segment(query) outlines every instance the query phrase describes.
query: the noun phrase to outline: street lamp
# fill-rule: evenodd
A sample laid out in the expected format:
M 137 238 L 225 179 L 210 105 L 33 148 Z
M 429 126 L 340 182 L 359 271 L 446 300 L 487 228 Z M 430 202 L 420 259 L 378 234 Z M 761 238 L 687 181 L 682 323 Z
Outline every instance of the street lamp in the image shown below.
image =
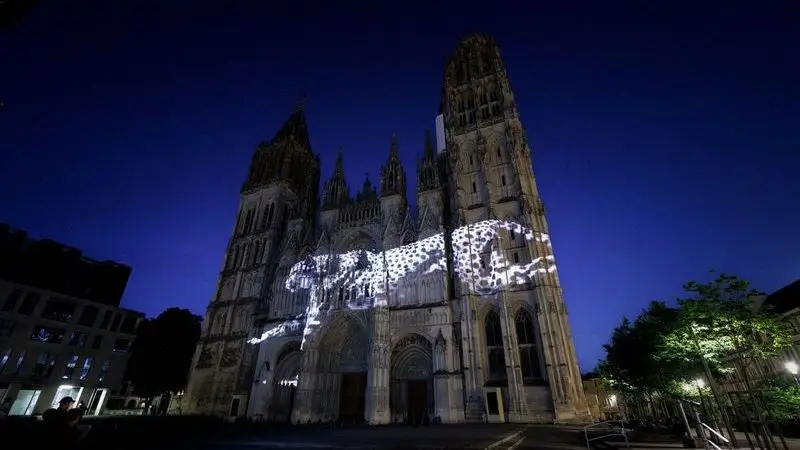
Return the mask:
M 702 379 L 699 378 L 695 380 L 695 385 L 696 385 L 698 389 L 703 389 L 705 386 L 705 381 Z

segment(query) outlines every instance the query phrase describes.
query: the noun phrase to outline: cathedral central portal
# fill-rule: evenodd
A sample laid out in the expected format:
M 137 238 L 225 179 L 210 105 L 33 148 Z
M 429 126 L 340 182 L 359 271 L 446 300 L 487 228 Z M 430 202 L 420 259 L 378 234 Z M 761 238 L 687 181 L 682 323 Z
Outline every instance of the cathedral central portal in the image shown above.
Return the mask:
M 391 355 L 391 370 L 390 403 L 392 422 L 398 423 L 421 424 L 429 420 L 433 415 L 433 368 L 432 345 L 428 339 L 418 334 L 410 334 L 399 340 L 393 347 Z
M 345 313 L 333 318 L 322 337 L 319 347 L 319 362 L 317 366 L 314 415 L 327 421 L 331 420 L 351 423 L 364 423 L 365 415 L 368 364 L 367 359 L 370 341 L 363 325 Z
M 272 402 L 270 406 L 271 412 L 269 415 L 270 419 L 277 422 L 289 422 L 291 418 L 291 413 L 294 405 L 295 393 L 300 372 L 301 356 L 299 342 L 293 341 L 285 346 L 278 357 L 275 372 L 273 379 L 273 392 Z

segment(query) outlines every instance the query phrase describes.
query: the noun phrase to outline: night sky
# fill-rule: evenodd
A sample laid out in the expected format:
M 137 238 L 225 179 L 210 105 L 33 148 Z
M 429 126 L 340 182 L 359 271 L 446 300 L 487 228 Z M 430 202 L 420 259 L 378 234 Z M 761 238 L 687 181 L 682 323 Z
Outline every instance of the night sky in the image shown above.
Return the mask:
M 589 371 L 602 354 L 601 345 L 623 315 L 635 315 L 652 299 L 674 300 L 686 280 L 705 277 L 711 268 L 741 275 L 768 293 L 798 278 L 800 270 L 800 185 L 797 168 L 800 163 L 800 31 L 796 2 L 709 1 L 675 2 L 325 2 L 338 6 L 323 8 L 303 0 L 280 2 L 233 0 L 44 0 L 0 40 L 0 143 L 0 222 L 83 249 L 90 258 L 119 260 L 134 269 L 122 304 L 154 315 L 174 304 L 201 313 L 211 298 L 235 216 L 240 188 L 257 142 L 271 138 L 304 93 L 313 148 L 323 159 L 323 179 L 330 176 L 338 147 L 343 147 L 349 184 L 360 187 L 367 172 L 374 182 L 396 132 L 409 179 L 415 185 L 415 159 L 437 112 L 444 61 L 461 37 L 471 31 L 489 32 L 500 42 L 533 152 L 534 167 L 543 196 L 582 368 Z M 672 4 L 671 9 L 644 8 L 645 3 Z

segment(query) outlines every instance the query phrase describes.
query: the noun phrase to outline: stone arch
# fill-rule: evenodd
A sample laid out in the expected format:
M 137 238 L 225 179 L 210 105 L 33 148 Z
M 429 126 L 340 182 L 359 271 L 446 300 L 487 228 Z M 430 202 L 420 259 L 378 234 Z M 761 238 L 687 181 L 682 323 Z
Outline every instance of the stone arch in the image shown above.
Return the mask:
M 486 313 L 481 322 L 484 339 L 484 343 L 486 350 L 486 375 L 487 385 L 505 385 L 507 381 L 505 354 L 503 342 L 502 324 L 500 315 L 493 309 Z
M 300 348 L 302 344 L 298 341 L 292 341 L 283 346 L 278 355 L 275 365 L 272 387 L 273 391 L 271 406 L 270 417 L 273 421 L 286 422 L 290 421 L 293 407 L 296 389 L 302 361 Z
M 344 236 L 339 245 L 339 251 L 342 253 L 355 250 L 362 250 L 377 251 L 378 249 L 377 240 L 369 233 L 365 230 L 361 229 Z
M 496 314 L 500 314 L 500 309 L 497 305 L 490 302 L 482 302 L 477 306 L 476 311 L 477 315 L 475 316 L 480 323 L 484 323 L 488 315 L 493 312 Z
M 401 241 L 402 246 L 403 245 L 409 245 L 416 241 L 416 237 L 413 231 L 411 230 L 407 230 L 403 233 Z
M 519 352 L 520 364 L 523 380 L 527 383 L 532 383 L 542 380 L 543 376 L 540 351 L 539 350 L 539 342 L 536 324 L 534 320 L 535 316 L 530 309 L 525 306 L 520 306 L 516 311 L 514 315 L 514 325 Z
M 356 371 L 359 367 L 366 371 L 367 356 L 369 348 L 369 340 L 363 322 L 347 313 L 337 313 L 327 325 L 321 335 L 319 369 L 323 371 Z
M 319 357 L 315 373 L 316 389 L 327 394 L 314 398 L 312 407 L 316 415 L 324 421 L 340 419 L 345 422 L 363 422 L 366 403 L 367 375 L 369 348 L 369 338 L 364 322 L 352 314 L 339 312 L 335 314 L 322 333 L 318 350 Z
M 305 259 L 310 256 L 314 255 L 314 250 L 310 245 L 306 244 L 302 248 L 298 254 L 298 259 L 296 260 L 301 261 Z
M 407 335 L 395 342 L 392 348 L 390 370 L 390 409 L 393 422 L 420 424 L 429 421 L 433 414 L 434 407 L 433 384 L 433 345 L 428 338 L 419 334 L 413 333 Z
M 400 380 L 427 379 L 432 373 L 432 344 L 428 338 L 419 334 L 414 333 L 406 336 L 395 343 L 392 350 L 391 367 L 391 378 Z

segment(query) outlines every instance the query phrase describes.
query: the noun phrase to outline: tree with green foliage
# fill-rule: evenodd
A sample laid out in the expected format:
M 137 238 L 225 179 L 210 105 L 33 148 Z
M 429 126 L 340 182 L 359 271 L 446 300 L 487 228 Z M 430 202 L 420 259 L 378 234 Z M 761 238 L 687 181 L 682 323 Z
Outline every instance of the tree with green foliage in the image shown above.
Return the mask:
M 660 302 L 653 302 L 633 321 L 626 319 L 613 331 L 609 344 L 605 345 L 606 357 L 597 368 L 603 378 L 611 388 L 633 399 L 646 398 L 652 405 L 654 396 L 663 399 L 669 396 L 693 397 L 699 394 L 694 381 L 704 373 L 711 392 L 720 410 L 723 402 L 715 385 L 715 377 L 736 368 L 741 374 L 747 363 L 774 357 L 791 343 L 791 334 L 786 321 L 781 317 L 759 307 L 758 298 L 759 293 L 749 288 L 749 284 L 740 278 L 723 274 L 706 284 L 693 281 L 683 285 L 688 297 L 678 300 L 676 308 Z
M 137 330 L 137 338 L 132 346 L 125 376 L 126 381 L 130 381 L 136 394 L 148 399 L 166 392 L 183 389 L 190 369 L 194 351 L 200 336 L 202 318 L 185 309 L 169 308 L 155 318 L 144 321 Z
M 796 420 L 800 417 L 800 384 L 792 377 L 784 376 L 780 376 L 766 381 L 758 387 L 763 399 L 764 403 L 770 405 L 770 413 L 774 419 L 780 422 L 784 422 Z
M 674 391 L 676 381 L 683 379 L 687 371 L 697 368 L 697 363 L 676 358 L 663 351 L 667 339 L 678 322 L 680 311 L 663 303 L 653 301 L 633 322 L 626 318 L 612 333 L 609 343 L 604 346 L 606 357 L 598 369 L 616 389 L 624 391 L 638 391 L 647 390 L 665 393 Z
M 735 276 L 720 274 L 715 280 L 704 284 L 692 281 L 684 285 L 684 290 L 691 295 L 678 301 L 678 319 L 666 339 L 660 355 L 666 358 L 688 361 L 705 360 L 710 366 L 723 370 L 730 370 L 731 357 L 744 361 L 768 359 L 776 356 L 784 349 L 791 345 L 791 333 L 787 322 L 781 317 L 764 308 L 759 308 L 758 298 L 763 294 L 750 288 L 748 282 Z
M 666 338 L 676 322 L 679 312 L 661 302 L 651 302 L 648 308 L 641 312 L 634 321 L 625 318 L 613 332 L 609 343 L 605 345 L 606 359 L 597 367 L 606 385 L 614 391 L 624 395 L 629 405 L 628 411 L 639 417 L 669 415 L 669 409 L 665 400 L 677 391 L 679 387 L 675 380 L 680 379 L 687 369 L 687 364 L 680 361 L 671 361 L 658 356 Z

